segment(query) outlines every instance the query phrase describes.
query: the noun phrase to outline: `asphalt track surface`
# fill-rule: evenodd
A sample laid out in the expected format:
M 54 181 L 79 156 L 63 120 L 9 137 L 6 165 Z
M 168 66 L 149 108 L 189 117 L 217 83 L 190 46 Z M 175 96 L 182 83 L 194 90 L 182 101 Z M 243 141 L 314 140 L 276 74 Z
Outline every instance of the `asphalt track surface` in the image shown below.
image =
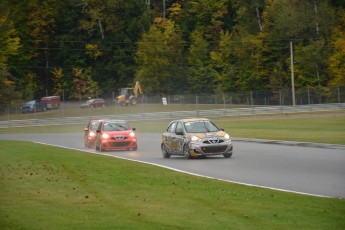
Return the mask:
M 30 141 L 65 147 L 89 152 L 96 154 L 103 154 L 143 162 L 184 172 L 237 183 L 311 195 L 331 197 L 345 198 L 345 146 L 336 147 L 325 145 L 306 145 L 289 142 L 288 144 L 283 142 L 253 141 L 233 140 L 234 148 L 234 155 L 228 159 L 218 156 L 209 157 L 202 159 L 192 159 L 188 160 L 181 157 L 172 157 L 169 159 L 163 159 L 160 149 L 161 134 L 157 133 L 138 133 L 138 151 L 108 151 L 104 153 L 97 152 L 93 149 L 85 149 L 83 143 L 83 133 L 66 133 L 52 134 L 46 133 L 44 134 L 16 134 L 0 135 L 0 140 L 19 140 Z

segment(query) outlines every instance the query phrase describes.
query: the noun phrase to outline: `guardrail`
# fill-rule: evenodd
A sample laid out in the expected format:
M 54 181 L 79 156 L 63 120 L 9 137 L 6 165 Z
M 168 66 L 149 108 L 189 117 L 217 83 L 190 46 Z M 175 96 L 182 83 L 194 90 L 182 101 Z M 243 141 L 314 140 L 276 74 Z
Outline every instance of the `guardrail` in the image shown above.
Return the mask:
M 333 104 L 317 104 L 309 105 L 287 106 L 273 106 L 257 107 L 245 108 L 223 109 L 205 110 L 183 111 L 166 112 L 146 113 L 127 114 L 103 116 L 91 116 L 75 117 L 53 118 L 38 119 L 14 120 L 0 121 L 0 128 L 22 127 L 39 126 L 59 125 L 74 124 L 85 124 L 92 119 L 120 119 L 132 121 L 143 120 L 153 120 L 174 119 L 178 119 L 190 117 L 216 117 L 239 116 L 255 115 L 276 114 L 301 113 L 305 112 L 328 111 L 345 110 L 345 103 L 335 103 Z

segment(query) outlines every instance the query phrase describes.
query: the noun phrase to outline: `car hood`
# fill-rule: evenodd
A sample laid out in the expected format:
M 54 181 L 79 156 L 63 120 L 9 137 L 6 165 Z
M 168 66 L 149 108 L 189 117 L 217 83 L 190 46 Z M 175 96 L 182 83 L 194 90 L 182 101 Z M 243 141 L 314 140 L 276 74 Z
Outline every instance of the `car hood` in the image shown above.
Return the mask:
M 103 133 L 106 133 L 110 136 L 128 136 L 130 132 L 131 134 L 132 130 L 125 130 L 123 131 L 103 131 Z
M 219 132 L 215 132 L 201 133 L 188 133 L 188 137 L 195 136 L 201 139 L 206 138 L 222 137 L 227 133 L 223 131 L 217 131 Z

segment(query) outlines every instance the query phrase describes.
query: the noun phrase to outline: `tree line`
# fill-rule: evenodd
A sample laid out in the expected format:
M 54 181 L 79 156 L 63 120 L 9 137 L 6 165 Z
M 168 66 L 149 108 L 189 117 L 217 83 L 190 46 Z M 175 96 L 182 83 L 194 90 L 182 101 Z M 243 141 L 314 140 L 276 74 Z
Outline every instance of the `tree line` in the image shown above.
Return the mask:
M 135 81 L 139 80 L 146 94 L 220 93 L 253 90 L 270 90 L 275 91 L 291 87 L 291 65 L 294 65 L 295 84 L 297 88 L 305 87 L 327 91 L 330 87 L 345 86 L 345 2 L 340 0 L 148 0 L 2 0 L 0 4 L 0 103 L 10 103 L 37 98 L 49 95 L 62 95 L 66 98 L 85 98 L 106 95 L 123 87 L 133 87 Z

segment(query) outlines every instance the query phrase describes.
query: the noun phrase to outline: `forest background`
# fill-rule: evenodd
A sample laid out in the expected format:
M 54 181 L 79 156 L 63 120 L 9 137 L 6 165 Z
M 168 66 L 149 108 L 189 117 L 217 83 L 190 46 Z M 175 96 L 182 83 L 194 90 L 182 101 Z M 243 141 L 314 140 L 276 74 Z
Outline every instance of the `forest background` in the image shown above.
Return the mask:
M 135 82 L 139 80 L 146 95 L 155 95 L 237 92 L 252 90 L 283 90 L 291 87 L 291 56 L 293 52 L 294 62 L 295 87 L 300 88 L 304 87 L 326 91 L 331 88 L 345 86 L 345 1 L 339 0 L 134 0 L 0 0 L 0 104 L 9 104 L 51 95 L 60 95 L 72 99 L 105 96 L 123 87 L 133 87 Z

